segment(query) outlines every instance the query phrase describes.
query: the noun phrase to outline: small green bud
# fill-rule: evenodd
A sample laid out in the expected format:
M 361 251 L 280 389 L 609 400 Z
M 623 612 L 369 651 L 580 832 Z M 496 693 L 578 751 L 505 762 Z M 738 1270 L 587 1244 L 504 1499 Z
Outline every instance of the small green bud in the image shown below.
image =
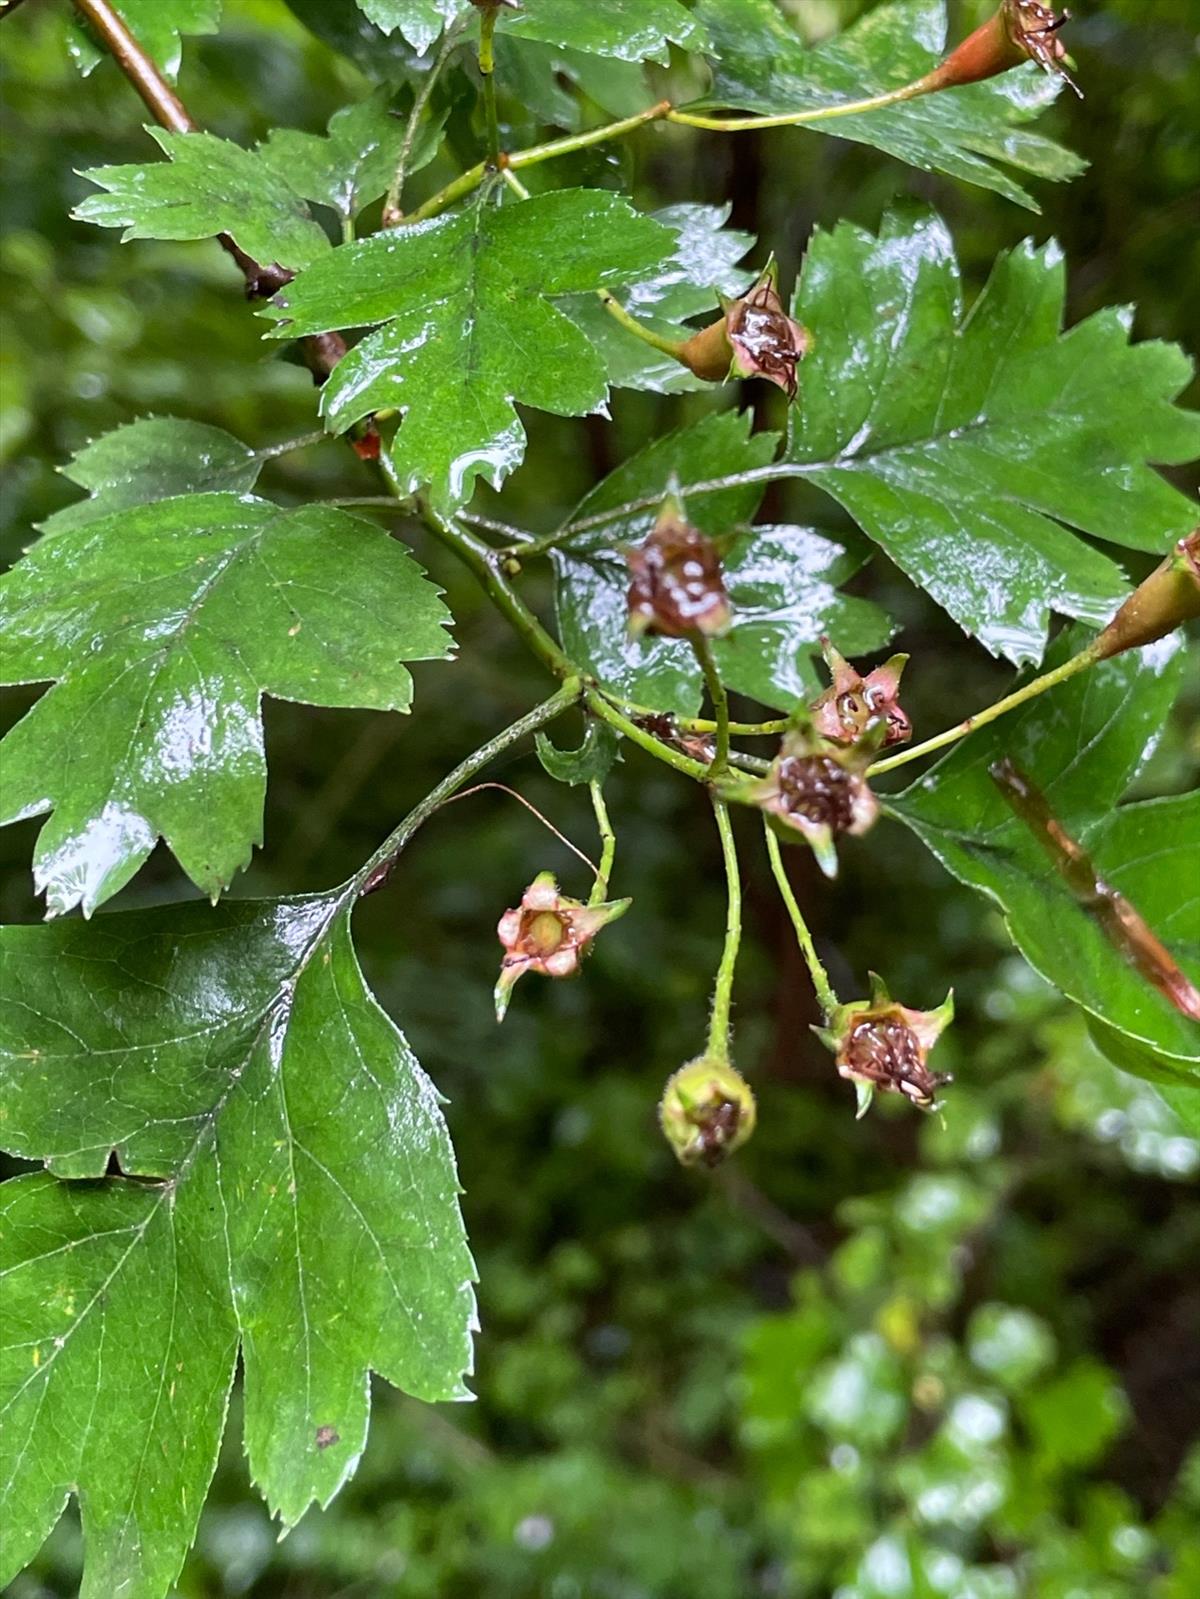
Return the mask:
M 664 1135 L 682 1164 L 715 1167 L 750 1138 L 756 1122 L 755 1096 L 743 1078 L 728 1062 L 700 1056 L 679 1069 L 668 1081 L 660 1105 L 660 1121 Z

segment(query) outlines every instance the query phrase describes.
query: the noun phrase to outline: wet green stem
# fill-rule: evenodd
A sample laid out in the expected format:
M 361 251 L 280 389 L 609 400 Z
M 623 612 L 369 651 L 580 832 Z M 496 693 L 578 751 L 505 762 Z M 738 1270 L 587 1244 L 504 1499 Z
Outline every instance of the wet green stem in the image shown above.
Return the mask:
M 467 782 L 510 747 L 550 722 L 580 699 L 583 686 L 578 678 L 571 678 L 555 694 L 473 752 L 430 792 L 383 842 L 345 886 L 348 898 L 357 898 L 383 887 L 390 876 L 400 855 L 418 829 Z
M 730 1056 L 732 990 L 741 936 L 742 908 L 740 873 L 729 810 L 725 803 L 714 798 L 713 807 L 721 842 L 727 887 L 727 916 L 724 948 L 715 981 L 706 1055 L 709 1059 L 729 1064 Z
M 827 1021 L 838 1006 L 839 1002 L 826 971 L 817 954 L 812 936 L 787 876 L 778 839 L 768 819 L 764 818 L 764 827 L 768 854 L 772 871 L 781 895 L 794 927 L 799 947 L 812 981 L 824 1017 Z
M 385 227 L 393 226 L 403 220 L 401 205 L 404 188 L 420 122 L 439 77 L 457 45 L 466 23 L 465 16 L 446 28 L 441 47 L 414 100 L 407 124 L 395 171 L 384 202 L 382 220 Z
M 651 122 L 664 119 L 671 109 L 669 102 L 663 101 L 635 115 L 583 132 L 510 153 L 500 153 L 497 164 L 503 169 L 516 170 L 618 138 Z M 411 220 L 422 220 L 437 215 L 480 185 L 489 171 L 489 163 L 482 160 L 425 202 L 412 215 Z
M 693 650 L 703 674 L 708 695 L 712 705 L 715 719 L 716 747 L 712 764 L 709 770 L 710 781 L 716 782 L 726 775 L 730 759 L 730 728 L 728 698 L 715 661 L 710 639 L 696 633 L 691 639 Z
M 677 360 L 685 341 L 668 338 L 658 334 L 634 317 L 607 289 L 597 291 L 599 301 L 609 315 L 627 331 L 652 348 Z
M 817 123 L 846 116 L 869 113 L 912 100 L 930 92 L 936 87 L 929 75 L 890 91 L 866 98 L 777 115 L 724 118 L 673 110 L 668 113 L 667 120 L 685 126 L 719 132 L 740 132 Z
M 494 6 L 490 6 L 482 12 L 480 23 L 480 37 L 478 53 L 478 65 L 482 80 L 488 144 L 488 163 L 496 169 L 500 162 L 500 148 L 496 98 L 495 76 L 494 34 L 499 10 Z
M 874 763 L 869 770 L 869 775 L 878 775 L 897 768 L 955 742 L 1092 666 L 1101 659 L 1096 640 L 1083 650 L 1058 667 L 1040 676 L 981 711 L 930 739 Z
M 600 782 L 593 781 L 588 785 L 602 847 L 600 866 L 588 902 L 590 906 L 599 905 L 607 899 L 616 848 L 616 835 L 611 825 Z

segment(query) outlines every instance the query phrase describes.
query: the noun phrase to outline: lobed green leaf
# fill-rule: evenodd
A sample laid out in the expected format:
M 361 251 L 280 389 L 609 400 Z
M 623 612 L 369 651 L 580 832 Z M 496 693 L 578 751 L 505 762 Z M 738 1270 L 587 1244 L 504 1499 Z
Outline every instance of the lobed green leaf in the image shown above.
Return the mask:
M 275 263 L 293 270 L 304 266 L 329 249 L 329 241 L 286 176 L 261 155 L 205 132 L 174 133 L 150 126 L 146 129 L 170 159 L 165 163 L 119 165 L 86 170 L 81 174 L 107 191 L 84 199 L 72 215 L 103 226 L 124 228 L 123 239 L 197 240 L 228 232 L 245 251 L 265 265 Z
M 601 408 L 607 393 L 605 368 L 595 346 L 550 298 L 644 279 L 672 256 L 676 240 L 669 228 L 635 213 L 624 199 L 607 193 L 567 189 L 501 207 L 486 189 L 463 211 L 340 247 L 286 287 L 262 313 L 276 320 L 279 338 L 379 322 L 383 324 L 342 358 L 322 390 L 321 411 L 331 429 L 340 432 L 371 412 L 392 408 L 405 414 L 389 452 L 401 493 L 427 488 L 438 505 L 451 508 L 468 500 L 479 475 L 497 487 L 524 456 L 525 435 L 513 401 L 571 417 Z
M 287 1529 L 313 1501 L 326 1505 L 355 1468 L 366 1441 L 371 1370 L 426 1400 L 464 1398 L 474 1322 L 473 1271 L 459 1213 L 454 1161 L 436 1092 L 400 1035 L 367 991 L 351 944 L 347 899 L 320 895 L 294 900 L 180 906 L 0 933 L 0 980 L 11 999 L 0 1025 L 5 1147 L 52 1169 L 5 1183 L 0 1195 L 5 1312 L 0 1358 L 0 1409 L 10 1444 L 0 1494 L 5 1541 L 2 1582 L 34 1555 L 73 1491 L 79 1496 L 87 1556 L 82 1599 L 159 1599 L 173 1581 L 192 1539 L 216 1458 L 240 1341 L 245 1383 L 245 1440 L 252 1476 Z
M 373 524 L 321 505 L 287 511 L 246 494 L 214 493 L 162 500 L 64 529 L 43 539 L 0 584 L 4 681 L 56 683 L 6 737 L 0 762 L 0 823 L 54 811 L 38 839 L 33 874 L 53 916 L 80 904 L 87 915 L 131 878 L 162 836 L 194 883 L 215 899 L 259 843 L 266 774 L 260 706 L 263 692 L 306 703 L 408 710 L 413 686 L 401 661 L 445 657 L 452 649 L 438 592 L 405 550 Z
M 1106 310 L 1063 332 L 1063 259 L 1056 245 L 1023 244 L 997 260 L 984 292 L 964 316 L 961 277 L 948 230 L 933 214 L 892 213 L 877 238 L 848 223 L 813 236 L 796 296 L 794 314 L 814 332 L 814 351 L 804 363 L 785 455 L 803 476 L 833 496 L 909 576 L 994 653 L 1018 663 L 1041 659 L 1052 610 L 1095 623 L 1106 621 L 1127 589 L 1121 571 L 1071 529 L 1140 549 L 1162 551 L 1195 523 L 1192 503 L 1158 476 L 1146 462 L 1177 463 L 1200 451 L 1200 418 L 1177 410 L 1172 402 L 1191 377 L 1191 365 L 1177 348 L 1154 341 L 1130 347 L 1128 316 Z
M 713 40 L 714 82 L 704 105 L 772 116 L 857 101 L 890 91 L 923 77 L 946 53 L 947 23 L 945 0 L 898 0 L 877 6 L 847 31 L 809 50 L 775 0 L 701 0 L 696 13 Z M 962 88 L 946 90 L 883 109 L 839 116 L 811 124 L 811 130 L 870 145 L 925 172 L 937 172 L 992 190 L 1034 211 L 1039 209 L 1023 187 L 1002 169 L 1002 165 L 1058 182 L 1076 176 L 1087 164 L 1054 142 L 1023 127 L 1054 101 L 1062 84 L 1030 64 L 1001 77 Z
M 1200 793 L 1121 805 L 1117 803 L 1156 742 L 1179 685 L 1184 656 L 1175 638 L 1106 662 L 1048 692 L 1019 713 L 980 730 L 889 805 L 957 878 L 989 896 L 1003 909 L 1010 935 L 1034 968 L 1087 1012 L 1103 1048 L 1113 1034 L 1126 1048 L 1116 1058 L 1128 1069 L 1185 1082 L 1200 1071 L 1200 1025 L 1180 1012 L 1127 958 L 1106 934 L 1095 913 L 1071 893 L 1038 838 L 1015 814 L 989 775 L 989 766 L 1005 755 L 1039 787 L 1060 826 L 1087 851 L 1101 879 L 1125 896 L 1194 981 L 1200 978 L 1200 880 L 1193 869 L 1200 830 Z M 1057 644 L 1052 659 L 1066 658 L 1070 637 Z

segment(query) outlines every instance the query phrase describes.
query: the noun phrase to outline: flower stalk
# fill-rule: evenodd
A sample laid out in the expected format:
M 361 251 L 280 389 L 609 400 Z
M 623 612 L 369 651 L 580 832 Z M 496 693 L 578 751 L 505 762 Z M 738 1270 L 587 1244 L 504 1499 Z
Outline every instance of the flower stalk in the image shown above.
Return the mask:
M 778 838 L 768 819 L 764 816 L 764 830 L 768 855 L 773 875 L 794 928 L 799 948 L 810 976 L 823 1016 L 827 1021 L 839 1007 L 839 1001 L 826 970 L 817 953 L 811 932 L 801 910 L 787 875 Z
M 723 801 L 714 799 L 713 807 L 721 843 L 727 890 L 727 914 L 724 947 L 714 986 L 706 1059 L 729 1064 L 730 1056 L 732 990 L 741 937 L 742 915 L 741 878 L 729 810 Z

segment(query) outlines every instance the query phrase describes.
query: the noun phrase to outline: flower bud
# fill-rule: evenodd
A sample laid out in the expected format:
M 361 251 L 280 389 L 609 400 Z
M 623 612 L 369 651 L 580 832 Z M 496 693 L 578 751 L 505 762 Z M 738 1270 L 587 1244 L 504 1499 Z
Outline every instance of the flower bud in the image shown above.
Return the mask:
M 1058 32 L 1070 18 L 1069 10 L 1058 15 L 1037 0 L 1004 0 L 995 14 L 964 41 L 928 76 L 926 92 L 964 85 L 1001 74 L 1028 60 L 1034 60 L 1047 72 L 1061 76 L 1082 99 L 1081 92 L 1062 64 L 1067 54 Z
M 898 701 L 900 679 L 909 657 L 904 654 L 895 654 L 882 666 L 874 669 L 864 679 L 854 667 L 842 657 L 827 637 L 821 637 L 822 649 L 833 683 L 811 706 L 814 727 L 825 737 L 839 743 L 852 743 L 864 734 L 873 721 L 882 720 L 886 730 L 883 743 L 887 746 L 907 742 L 912 736 L 911 722 Z
M 786 735 L 777 757 L 763 780 L 749 784 L 741 783 L 722 792 L 722 797 L 755 804 L 786 827 L 800 832 L 809 844 L 823 873 L 830 878 L 837 877 L 836 839 L 844 834 L 860 835 L 868 831 L 878 817 L 880 806 L 864 775 L 885 734 L 886 724 L 880 717 L 853 744 L 842 745 L 823 738 L 813 725 Z
M 1128 650 L 1153 642 L 1171 632 L 1187 620 L 1200 617 L 1200 526 L 1178 542 L 1174 549 L 1126 601 L 1097 639 L 1093 647 L 1097 659 L 1105 659 Z
M 554 978 L 574 976 L 598 931 L 626 911 L 632 902 L 628 898 L 591 906 L 562 895 L 552 872 L 540 873 L 525 891 L 519 906 L 504 913 L 496 929 L 505 952 L 495 990 L 496 1020 L 503 1020 L 515 982 L 527 971 L 535 971 Z
M 698 376 L 708 381 L 721 382 L 731 378 L 761 376 L 775 383 L 793 400 L 797 391 L 796 367 L 812 346 L 809 332 L 787 315 L 778 292 L 778 272 L 773 260 L 745 296 L 726 303 L 723 317 L 700 331 L 681 346 L 677 357 Z
M 716 544 L 684 520 L 678 501 L 671 495 L 664 502 L 654 527 L 641 545 L 629 551 L 626 559 L 633 578 L 628 593 L 630 631 L 636 638 L 649 631 L 673 638 L 683 638 L 697 634 L 716 637 L 726 631 L 733 615 Z
M 838 1075 L 855 1083 L 859 1097 L 858 1116 L 865 1114 L 875 1091 L 902 1093 L 914 1106 L 925 1111 L 937 1110 L 936 1090 L 952 1081 L 951 1075 L 928 1070 L 927 1055 L 954 1015 L 953 991 L 935 1011 L 921 1012 L 893 1002 L 882 979 L 871 973 L 871 999 L 839 1006 L 830 1017 L 828 1027 L 812 1029 L 835 1054 Z
M 660 1105 L 660 1122 L 665 1136 L 682 1164 L 715 1167 L 750 1138 L 756 1122 L 756 1103 L 749 1085 L 728 1062 L 701 1056 L 682 1067 L 668 1081 Z

